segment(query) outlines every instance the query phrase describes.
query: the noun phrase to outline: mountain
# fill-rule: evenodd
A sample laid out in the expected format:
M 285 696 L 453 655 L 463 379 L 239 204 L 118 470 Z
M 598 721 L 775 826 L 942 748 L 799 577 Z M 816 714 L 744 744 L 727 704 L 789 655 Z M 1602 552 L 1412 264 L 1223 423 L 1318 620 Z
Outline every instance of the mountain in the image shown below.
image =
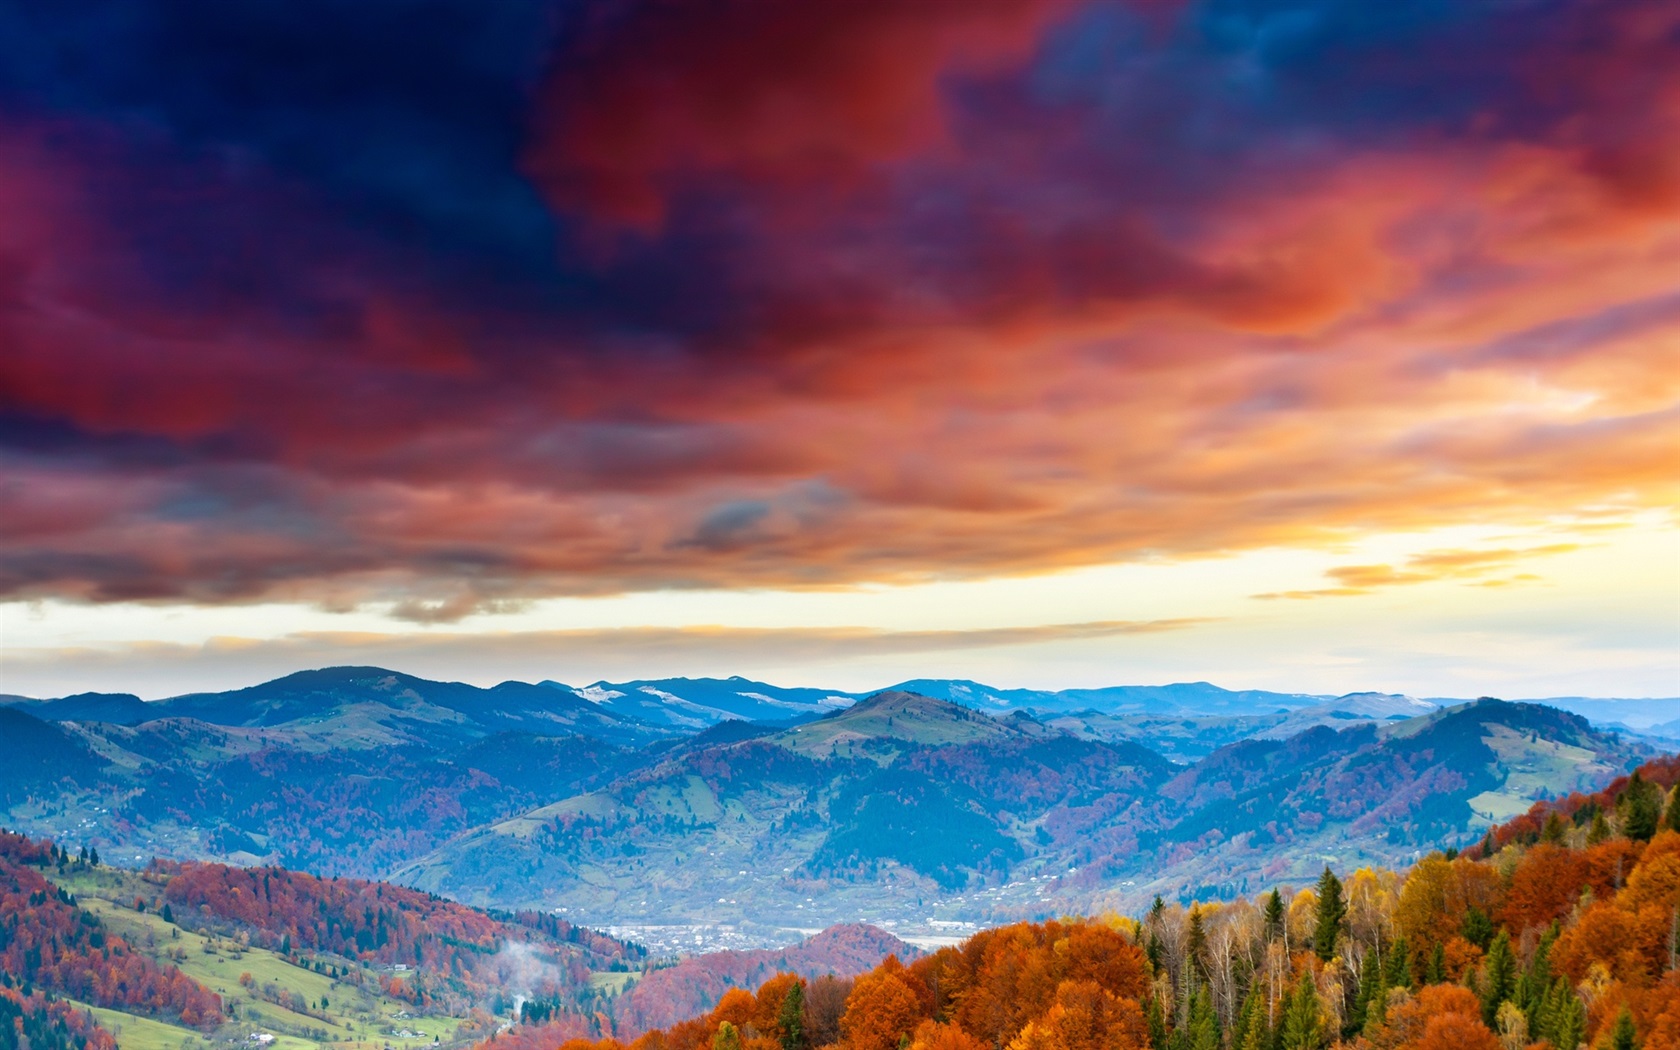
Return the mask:
M 154 719 L 132 726 L 93 722 L 44 723 L 18 710 L 0 707 L 0 733 L 18 756 L 0 765 L 1 820 L 16 828 L 133 850 L 135 860 L 151 856 L 282 864 L 342 875 L 374 876 L 472 828 L 593 787 L 636 765 L 636 753 L 592 737 L 503 732 L 455 742 L 456 734 L 400 734 L 396 743 L 368 731 L 335 748 L 318 723 L 230 727 L 182 717 Z
M 1624 699 L 1573 697 L 1556 697 L 1525 701 L 1553 707 L 1579 714 L 1600 725 L 1611 726 L 1619 725 L 1638 730 L 1650 729 L 1661 723 L 1680 721 L 1680 697 L 1664 698 Z
M 906 747 L 956 745 L 1055 735 L 1051 731 L 1026 715 L 1001 719 L 987 716 L 950 702 L 896 689 L 882 692 L 834 715 L 790 729 L 773 738 L 774 742 L 796 753 L 816 756 L 867 756 L 886 764 Z
M 1199 881 L 1206 892 L 1229 892 L 1232 875 L 1269 879 L 1308 875 L 1314 865 L 1330 862 L 1347 868 L 1375 859 L 1388 864 L 1453 841 L 1467 842 L 1485 827 L 1524 812 L 1537 799 L 1599 785 L 1630 766 L 1643 752 L 1595 728 L 1580 716 L 1538 705 L 1482 700 L 1385 726 L 1366 724 L 1339 731 L 1320 726 L 1286 740 L 1255 739 L 1226 747 L 1170 781 L 1161 792 L 1187 811 L 1181 818 L 1139 837 L 1139 850 L 1173 866 L 1172 877 L 1148 885 Z
M 0 740 L 4 741 L 5 761 L 0 763 L 0 802 L 10 805 L 25 802 L 35 796 L 55 797 L 62 792 L 96 781 L 106 764 L 100 757 L 60 727 L 41 720 L 22 710 L 0 707 Z
M 124 725 L 135 725 L 152 716 L 153 709 L 137 696 L 125 693 L 83 693 L 50 700 L 33 700 L 21 697 L 0 697 L 0 704 L 28 713 L 45 721 L 98 721 Z
M 182 696 L 156 702 L 156 717 L 187 717 L 217 725 L 250 727 L 305 726 L 317 737 L 329 737 L 338 747 L 357 740 L 372 743 L 454 743 L 509 730 L 545 735 L 585 734 L 618 743 L 644 742 L 661 734 L 651 727 L 603 709 L 569 692 L 518 682 L 506 682 L 488 689 L 461 683 L 439 682 L 374 667 L 338 667 L 297 673 L 245 689 Z
M 1146 689 L 1000 695 L 965 680 L 934 683 L 964 703 L 897 689 L 853 701 L 825 690 L 785 691 L 744 679 L 664 680 L 582 688 L 508 682 L 488 689 L 358 666 L 305 672 L 244 689 L 145 703 L 114 693 L 0 707 L 9 740 L 31 741 L 0 775 L 0 819 L 36 834 L 61 834 L 139 862 L 149 855 L 306 868 L 337 876 L 388 877 L 484 906 L 558 909 L 595 923 L 756 924 L 753 928 L 818 928 L 842 921 L 915 922 L 920 932 L 1057 908 L 1129 907 L 1146 894 L 1176 895 L 1191 884 L 1228 895 L 1259 878 L 1297 877 L 1324 859 L 1398 861 L 1416 850 L 1471 842 L 1487 823 L 1626 768 L 1646 747 L 1556 709 L 1492 701 L 1442 708 L 1436 702 L 1377 692 L 1332 698 L 1228 691 L 1202 683 Z M 1045 710 L 1047 703 L 1085 704 L 1100 692 L 1112 703 L 1173 708 L 1169 711 Z M 731 704 L 774 720 L 725 718 Z M 26 711 L 77 717 L 46 723 Z M 1195 704 L 1226 714 L 1185 714 Z
M 551 736 L 581 734 L 620 744 L 641 744 L 671 732 L 604 708 L 566 690 L 510 681 L 487 689 L 463 683 L 433 681 L 377 667 L 333 667 L 299 672 L 242 689 L 182 695 L 148 703 L 130 694 L 80 694 L 52 700 L 9 699 L 6 706 L 52 721 L 100 722 L 130 727 L 167 719 L 187 719 L 215 726 L 293 730 L 293 736 L 333 748 L 413 744 L 448 747 L 509 730 Z
M 1255 738 L 1284 739 L 1317 726 L 1346 728 L 1362 723 L 1388 723 L 1422 715 L 1438 709 L 1436 702 L 1392 694 L 1362 693 L 1335 698 L 1324 703 L 1274 713 L 1245 715 L 1115 714 L 1090 709 L 1046 716 L 1046 725 L 1086 738 L 1132 742 L 1149 748 L 1175 762 L 1188 765 L 1204 759 L 1220 747 Z
M 614 714 L 656 726 L 692 730 L 732 719 L 755 721 L 779 721 L 818 717 L 853 703 L 857 696 L 820 689 L 778 687 L 736 676 L 727 679 L 681 678 L 616 683 L 600 682 L 578 689 L 548 680 L 541 685 L 583 698 Z
M 1650 726 L 1645 729 L 1647 734 L 1671 740 L 1680 740 L 1680 717 L 1671 721 Z
M 1065 910 L 1132 909 L 1155 893 L 1232 895 L 1264 878 L 1309 878 L 1328 855 L 1347 865 L 1400 860 L 1441 843 L 1472 843 L 1489 823 L 1523 810 L 1536 798 L 1592 785 L 1628 767 L 1641 751 L 1566 711 L 1487 700 L 1399 720 L 1375 715 L 1416 705 L 1405 698 L 1363 697 L 1345 701 L 1348 729 L 1317 725 L 1285 738 L 1260 737 L 1228 745 L 1186 769 L 1137 744 L 1072 735 L 1017 711 L 995 716 L 934 698 L 891 690 L 820 720 L 770 733 L 745 729 L 662 751 L 662 758 L 596 789 L 476 830 L 393 873 L 397 880 L 473 902 L 566 908 L 586 921 L 823 925 L 841 918 L 914 921 L 920 930 Z
M 1127 713 L 1246 716 L 1281 713 L 1325 703 L 1334 697 L 1251 690 L 1230 691 L 1206 682 L 1180 683 L 1162 686 L 1123 686 L 1052 691 L 1020 689 L 1001 689 L 966 680 L 921 680 L 901 683 L 889 688 L 930 696 L 973 707 L 998 710 L 1021 709 L 1061 713 L 1090 710 L 1107 713 Z
M 469 901 L 569 908 L 588 919 L 611 915 L 617 921 L 724 921 L 755 916 L 783 926 L 823 926 L 839 920 L 893 919 L 902 907 L 924 908 L 926 899 L 996 880 L 1019 865 L 1045 813 L 1077 804 L 1107 812 L 1145 801 L 1175 768 L 1146 748 L 1069 737 L 1019 713 L 997 718 L 931 698 L 889 691 L 823 719 L 773 733 L 679 748 L 601 788 L 478 830 L 393 873 L 398 880 Z

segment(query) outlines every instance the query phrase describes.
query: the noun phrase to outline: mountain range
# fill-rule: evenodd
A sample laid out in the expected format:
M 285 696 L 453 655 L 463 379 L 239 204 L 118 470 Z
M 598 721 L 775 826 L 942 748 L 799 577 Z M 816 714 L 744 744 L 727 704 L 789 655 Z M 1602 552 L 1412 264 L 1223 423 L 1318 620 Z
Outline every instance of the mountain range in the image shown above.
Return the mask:
M 1070 910 L 1128 909 L 1156 893 L 1232 895 L 1264 880 L 1304 877 L 1321 864 L 1402 863 L 1418 850 L 1473 842 L 1483 828 L 1544 797 L 1596 785 L 1650 752 L 1646 743 L 1552 706 L 1485 700 L 1452 704 L 1381 693 L 1337 697 L 1226 691 L 1204 683 L 1049 694 L 994 690 L 964 681 L 917 681 L 863 698 L 822 690 L 786 690 L 741 679 L 682 679 L 580 687 L 510 682 L 487 689 L 371 668 L 333 668 L 296 674 L 246 689 L 146 702 L 125 694 L 90 694 L 0 706 L 0 727 L 23 759 L 0 770 L 0 822 L 68 842 L 88 842 L 125 864 L 156 856 L 278 863 L 333 874 L 390 879 L 482 906 L 544 908 L 593 925 L 728 924 L 762 931 L 765 944 L 842 921 L 872 921 L 907 936 L 940 937 L 979 923 Z
M 572 686 L 548 679 L 537 684 L 509 681 L 487 689 L 463 683 L 432 681 L 376 667 L 338 667 L 297 673 L 247 688 L 146 701 L 128 693 L 83 693 L 47 700 L 0 694 L 0 702 L 49 721 L 99 721 L 131 726 L 168 717 L 189 717 L 224 726 L 263 726 L 315 718 L 329 729 L 355 728 L 345 709 L 360 702 L 397 710 L 384 721 L 458 723 L 550 735 L 581 733 L 630 743 L 665 733 L 694 731 L 729 720 L 772 721 L 819 717 L 882 691 L 912 692 L 987 712 L 1023 710 L 1042 716 L 1070 715 L 1157 718 L 1248 718 L 1279 735 L 1356 716 L 1377 720 L 1407 717 L 1464 702 L 1454 698 L 1420 698 L 1376 692 L 1329 695 L 1227 689 L 1205 682 L 1051 690 L 1000 688 L 962 679 L 916 679 L 862 692 L 774 685 L 741 677 L 639 680 Z M 1605 727 L 1680 733 L 1680 698 L 1635 699 L 1557 697 L 1523 700 L 1571 711 Z

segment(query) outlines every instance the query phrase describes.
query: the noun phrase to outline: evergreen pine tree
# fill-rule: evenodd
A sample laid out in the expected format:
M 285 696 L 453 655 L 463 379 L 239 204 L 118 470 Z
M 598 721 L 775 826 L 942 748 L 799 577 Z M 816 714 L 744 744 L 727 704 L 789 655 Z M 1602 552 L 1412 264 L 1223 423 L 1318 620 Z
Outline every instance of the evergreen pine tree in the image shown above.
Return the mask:
M 1584 1037 L 1586 1025 L 1586 1013 L 1584 1005 L 1565 979 L 1560 977 L 1555 981 L 1547 1018 L 1548 1026 L 1542 1037 L 1549 1039 L 1557 1050 L 1576 1050 Z
M 789 987 L 778 1013 L 778 1025 L 781 1030 L 780 1043 L 783 1050 L 801 1050 L 805 1043 L 804 1034 L 804 1003 L 803 982 L 797 981 Z
M 1674 791 L 1670 793 L 1670 798 L 1667 809 L 1666 822 L 1668 829 L 1680 832 L 1680 785 L 1677 785 Z
M 1617 1017 L 1612 1030 L 1610 1040 L 1610 1050 L 1638 1050 L 1639 1045 L 1632 1015 L 1628 1008 L 1624 1005 Z
M 1445 968 L 1444 949 L 1442 944 L 1437 942 L 1433 948 L 1425 975 L 1424 984 L 1437 984 L 1445 981 Z
M 1264 912 L 1266 937 L 1268 941 L 1276 938 L 1281 934 L 1285 915 L 1285 910 L 1280 891 L 1274 887 L 1267 899 Z
M 1411 983 L 1407 940 L 1403 937 L 1398 940 L 1390 951 L 1384 983 L 1387 987 L 1398 988 L 1408 988 Z
M 1279 1050 L 1319 1050 L 1326 1042 L 1322 1015 L 1311 973 L 1303 973 L 1288 999 L 1280 1025 Z
M 1509 933 L 1502 931 L 1493 941 L 1486 958 L 1484 975 L 1481 985 L 1482 1010 L 1484 1022 L 1491 1028 L 1494 1024 L 1500 1004 L 1509 999 L 1515 990 L 1516 976 L 1516 963 L 1511 949 Z
M 1167 1050 L 1169 1039 L 1166 1023 L 1165 1013 L 1159 995 L 1150 995 L 1146 1014 L 1146 1021 L 1152 1050 Z
M 1519 980 L 1513 998 L 1526 1015 L 1530 1033 L 1537 1033 L 1540 1029 L 1539 1015 L 1552 982 L 1549 957 L 1558 935 L 1558 926 L 1554 923 L 1539 939 L 1529 965 Z
M 1560 815 L 1555 810 L 1548 817 L 1543 827 L 1541 835 L 1541 841 L 1548 844 L 1557 845 L 1562 845 L 1565 839 L 1566 827 Z
M 1346 912 L 1342 885 L 1327 865 L 1318 882 L 1317 889 L 1318 901 L 1314 940 L 1315 951 L 1321 960 L 1327 961 L 1335 956 L 1336 944 Z
M 1608 839 L 1611 833 L 1608 823 L 1604 816 L 1603 812 L 1600 810 L 1595 812 L 1588 832 L 1587 841 L 1588 845 L 1596 845 Z
M 711 1043 L 712 1050 L 743 1050 L 743 1042 L 738 1028 L 732 1023 L 728 1021 L 723 1021 L 719 1025 Z
M 1194 906 L 1190 913 L 1186 952 L 1188 965 L 1194 972 L 1196 977 L 1205 982 L 1207 978 L 1208 941 L 1201 909 Z
M 1187 1041 L 1188 1050 L 1220 1050 L 1220 1033 L 1209 990 L 1204 986 L 1192 998 L 1189 1017 L 1189 1037 Z
M 1657 785 L 1643 779 L 1639 772 L 1635 770 L 1622 797 L 1626 808 L 1624 823 L 1624 834 L 1636 841 L 1647 841 L 1654 836 L 1659 826 L 1662 795 Z
M 1467 910 L 1461 931 L 1466 940 L 1473 944 L 1484 952 L 1488 950 L 1494 935 L 1494 926 L 1487 912 L 1473 904 Z
M 1251 984 L 1231 1027 L 1229 1042 L 1232 1050 L 1239 1050 L 1245 1041 L 1256 1011 L 1265 1009 L 1259 998 L 1257 984 Z

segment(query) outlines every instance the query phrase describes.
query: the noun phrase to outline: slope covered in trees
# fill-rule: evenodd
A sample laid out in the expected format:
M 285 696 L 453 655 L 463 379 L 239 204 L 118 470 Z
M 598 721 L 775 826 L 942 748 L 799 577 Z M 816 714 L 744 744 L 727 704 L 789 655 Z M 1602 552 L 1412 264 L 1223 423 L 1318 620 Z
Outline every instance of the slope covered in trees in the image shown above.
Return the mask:
M 221 999 L 174 967 L 162 967 L 120 938 L 107 932 L 96 917 L 78 908 L 68 894 L 54 886 L 37 869 L 61 859 L 56 847 L 0 831 L 0 971 L 14 981 L 35 985 L 102 1006 L 177 1020 L 188 1027 L 210 1027 L 224 1022 Z
M 384 883 L 338 878 L 327 879 L 279 868 L 239 868 L 218 864 L 156 862 L 149 871 L 164 878 L 163 896 L 182 923 L 232 926 L 250 935 L 253 942 L 286 954 L 304 950 L 389 966 L 403 965 L 409 976 L 390 981 L 385 991 L 423 1006 L 442 993 L 484 1000 L 509 979 L 505 947 L 514 942 L 530 949 L 542 974 L 543 992 L 581 987 L 594 971 L 643 959 L 644 949 L 545 914 L 525 913 L 502 918 L 425 893 Z
M 851 983 L 780 973 L 752 991 L 733 988 L 707 1014 L 636 1037 L 629 1050 L 986 1050 L 1324 1050 L 1521 1050 L 1525 1047 L 1680 1050 L 1680 802 L 1675 799 L 1680 760 L 1650 763 L 1595 795 L 1560 799 L 1490 833 L 1478 851 L 1430 855 L 1404 874 L 1363 868 L 1341 878 L 1327 867 L 1312 887 L 1187 908 L 1158 901 L 1143 917 L 1017 924 L 982 932 L 962 944 L 904 964 L 895 956 Z M 612 1039 L 568 1043 L 562 1050 L 619 1050 L 623 1043 Z M 543 1043 L 538 1033 L 515 1031 L 497 1050 Z
M 12 987 L 10 975 L 0 974 L 0 1050 L 117 1050 L 117 1044 L 109 1032 L 99 1026 L 85 1013 L 35 990 L 26 995 L 21 989 Z

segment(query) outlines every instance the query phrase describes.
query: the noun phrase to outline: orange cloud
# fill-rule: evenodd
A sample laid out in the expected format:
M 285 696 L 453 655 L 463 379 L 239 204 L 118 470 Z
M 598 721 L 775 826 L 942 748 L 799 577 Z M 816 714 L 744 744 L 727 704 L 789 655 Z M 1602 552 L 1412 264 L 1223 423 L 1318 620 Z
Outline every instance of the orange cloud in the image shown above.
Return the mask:
M 1680 504 L 1680 62 L 1672 7 L 1584 2 L 1525 36 L 1468 125 L 1403 113 L 1382 130 L 1317 110 L 1249 138 L 1223 66 L 1143 36 L 1110 41 L 1124 59 L 1092 79 L 1032 61 L 1073 8 L 1002 0 L 970 5 L 827 4 L 646 5 L 588 35 L 552 71 L 532 120 L 527 171 L 556 209 L 550 257 L 506 282 L 491 264 L 428 255 L 423 230 L 392 243 L 340 226 L 338 187 L 298 189 L 284 166 L 187 160 L 155 169 L 123 152 L 120 120 L 0 128 L 0 598 L 388 604 L 414 620 L 438 621 L 546 596 L 697 587 L 817 587 L 1030 573 L 1136 558 L 1186 558 L 1478 521 L 1523 524 L 1590 510 L 1611 519 Z M 1313 597 L 1447 579 L 1490 586 L 1533 551 L 1425 555 L 1402 566 L 1342 566 Z M 605 260 L 572 244 L 572 222 L 638 226 Z M 206 246 L 170 240 L 202 209 L 219 209 Z M 1411 91 L 1443 67 L 1397 62 Z M 1128 77 L 1184 68 L 1184 84 Z M 255 232 L 234 220 L 272 208 Z
M 1514 564 L 1524 560 L 1566 553 L 1580 549 L 1580 544 L 1560 543 L 1519 549 L 1449 549 L 1432 551 L 1410 557 L 1402 570 L 1387 564 L 1344 566 L 1328 569 L 1325 574 L 1337 583 L 1335 587 L 1254 594 L 1253 598 L 1262 600 L 1303 599 L 1365 595 L 1382 588 L 1445 581 L 1463 581 L 1473 586 L 1502 587 L 1541 580 L 1536 574 L 1524 573 L 1488 579 L 1489 574 L 1505 572 Z

